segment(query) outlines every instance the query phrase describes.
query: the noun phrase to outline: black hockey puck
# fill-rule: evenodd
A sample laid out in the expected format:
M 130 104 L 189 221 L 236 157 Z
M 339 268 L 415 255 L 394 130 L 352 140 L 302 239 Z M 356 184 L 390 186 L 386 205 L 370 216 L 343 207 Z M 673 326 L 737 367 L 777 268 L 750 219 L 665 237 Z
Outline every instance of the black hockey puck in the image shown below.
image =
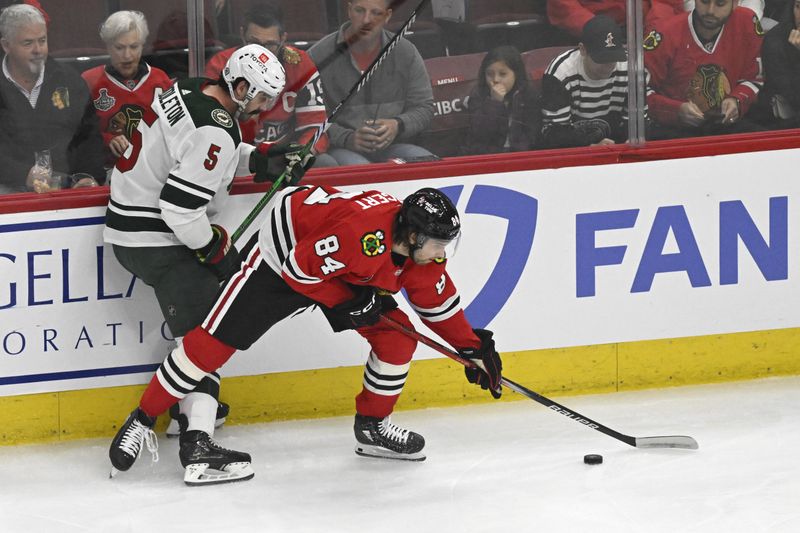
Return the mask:
M 588 454 L 584 456 L 584 463 L 587 464 L 592 465 L 601 464 L 603 463 L 603 459 L 602 455 L 596 454 Z

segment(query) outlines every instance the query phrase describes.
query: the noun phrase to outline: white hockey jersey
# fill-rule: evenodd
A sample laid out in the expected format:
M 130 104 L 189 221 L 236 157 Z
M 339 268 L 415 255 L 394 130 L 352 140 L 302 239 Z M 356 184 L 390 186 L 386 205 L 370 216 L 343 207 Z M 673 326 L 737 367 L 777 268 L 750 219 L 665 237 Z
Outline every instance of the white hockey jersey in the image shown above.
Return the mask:
M 180 81 L 163 91 L 157 90 L 151 106 L 147 109 L 133 132 L 128 149 L 118 160 L 111 176 L 111 195 L 106 215 L 105 242 L 131 247 L 184 245 L 192 249 L 201 248 L 211 240 L 210 220 L 219 210 L 226 199 L 234 176 L 249 174 L 249 158 L 254 146 L 242 142 L 238 122 L 213 98 L 201 92 L 207 79 L 188 79 Z

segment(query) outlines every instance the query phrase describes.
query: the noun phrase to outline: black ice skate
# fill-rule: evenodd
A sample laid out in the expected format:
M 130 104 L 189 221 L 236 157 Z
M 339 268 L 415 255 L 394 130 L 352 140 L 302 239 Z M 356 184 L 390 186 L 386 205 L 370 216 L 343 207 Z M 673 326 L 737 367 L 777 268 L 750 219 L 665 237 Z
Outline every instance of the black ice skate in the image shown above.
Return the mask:
M 169 413 L 171 419 L 166 431 L 167 438 L 174 438 L 179 436 L 185 429 L 181 429 L 180 416 L 180 409 L 179 404 L 176 403 L 170 408 Z M 219 401 L 217 407 L 216 418 L 214 427 L 217 429 L 224 425 L 225 422 L 230 410 L 229 404 Z
M 354 430 L 357 441 L 355 452 L 359 455 L 373 457 L 413 461 L 423 461 L 426 457 L 421 451 L 425 444 L 424 438 L 419 434 L 392 424 L 389 416 L 383 419 L 359 415 L 357 414 L 355 418 Z
M 140 454 L 144 444 L 152 455 L 153 462 L 158 462 L 158 445 L 157 438 L 152 429 L 157 419 L 148 416 L 138 408 L 132 412 L 121 426 L 113 440 L 109 451 L 109 455 L 112 465 L 110 477 L 114 477 L 118 471 L 128 471 Z
M 184 479 L 185 483 L 190 486 L 196 486 L 208 484 L 216 484 L 247 480 L 255 477 L 251 465 L 251 456 L 246 453 L 227 449 L 220 446 L 205 432 L 197 430 L 184 431 L 180 436 L 180 445 L 179 456 L 182 464 L 186 469 Z

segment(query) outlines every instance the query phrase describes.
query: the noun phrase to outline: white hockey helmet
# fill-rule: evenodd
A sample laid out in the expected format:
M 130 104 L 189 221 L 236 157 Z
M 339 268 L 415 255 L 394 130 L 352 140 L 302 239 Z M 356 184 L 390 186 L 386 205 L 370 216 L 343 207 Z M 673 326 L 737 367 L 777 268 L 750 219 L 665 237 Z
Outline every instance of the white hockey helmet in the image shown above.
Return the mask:
M 275 55 L 267 49 L 257 44 L 248 44 L 234 51 L 223 70 L 222 76 L 228 86 L 232 98 L 243 112 L 249 102 L 260 92 L 266 93 L 267 97 L 274 101 L 284 89 L 285 83 L 285 70 Z M 246 79 L 250 87 L 243 100 L 237 99 L 234 93 L 233 83 L 240 78 Z

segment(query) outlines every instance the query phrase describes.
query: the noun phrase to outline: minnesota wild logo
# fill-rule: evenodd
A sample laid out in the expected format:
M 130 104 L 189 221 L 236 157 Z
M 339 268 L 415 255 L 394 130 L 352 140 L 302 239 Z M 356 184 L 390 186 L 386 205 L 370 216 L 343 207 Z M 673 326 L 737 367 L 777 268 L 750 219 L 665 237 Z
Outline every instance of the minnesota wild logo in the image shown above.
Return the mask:
M 377 231 L 367 233 L 361 237 L 362 252 L 369 257 L 375 257 L 385 252 L 386 247 L 383 241 L 385 237 L 383 230 L 375 230 Z

